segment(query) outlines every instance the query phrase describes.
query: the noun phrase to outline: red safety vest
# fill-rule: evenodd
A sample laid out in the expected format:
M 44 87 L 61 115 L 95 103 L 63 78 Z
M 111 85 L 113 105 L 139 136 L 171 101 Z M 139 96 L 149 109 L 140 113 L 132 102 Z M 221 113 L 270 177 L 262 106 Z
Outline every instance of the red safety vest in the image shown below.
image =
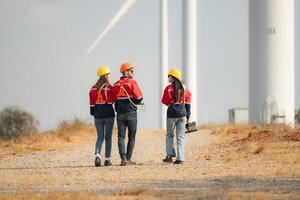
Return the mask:
M 124 99 L 132 98 L 137 99 L 141 99 L 143 96 L 141 91 L 136 81 L 132 79 L 125 77 L 127 78 L 122 78 L 114 84 L 114 93 L 116 94 L 116 98 L 117 100 Z
M 178 98 L 177 102 L 174 102 L 174 88 L 173 84 L 170 84 L 165 88 L 162 99 L 162 103 L 168 106 L 171 104 L 176 103 L 181 103 L 190 104 L 191 102 L 191 95 L 190 91 L 186 88 L 184 93 L 181 97 L 179 92 L 178 97 Z
M 90 106 L 95 106 L 95 104 L 113 104 L 116 99 L 113 88 L 110 84 L 104 84 L 100 89 L 98 92 L 96 85 L 93 86 L 90 91 Z

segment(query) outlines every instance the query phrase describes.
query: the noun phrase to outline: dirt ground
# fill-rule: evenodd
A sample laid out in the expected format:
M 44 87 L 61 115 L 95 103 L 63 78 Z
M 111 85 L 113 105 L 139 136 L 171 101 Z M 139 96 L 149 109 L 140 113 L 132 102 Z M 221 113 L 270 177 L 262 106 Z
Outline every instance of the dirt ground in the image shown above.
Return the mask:
M 177 199 L 300 199 L 300 130 L 288 130 L 279 127 L 280 131 L 268 130 L 262 130 L 256 127 L 218 126 L 207 126 L 197 132 L 186 134 L 185 154 L 186 160 L 184 165 L 165 164 L 161 161 L 165 156 L 165 133 L 159 130 L 143 131 L 138 131 L 134 153 L 135 166 L 119 166 L 120 162 L 117 147 L 117 135 L 113 134 L 112 167 L 94 167 L 94 141 L 97 136 L 92 126 L 87 131 L 86 137 L 81 144 L 77 139 L 74 144 L 55 150 L 57 148 L 27 152 L 23 154 L 19 153 L 13 155 L 9 154 L 1 155 L 0 166 L 0 199 Z M 2 144 L 1 149 L 4 153 L 7 146 Z M 52 143 L 51 137 L 47 142 Z M 72 143 L 72 138 L 67 140 Z

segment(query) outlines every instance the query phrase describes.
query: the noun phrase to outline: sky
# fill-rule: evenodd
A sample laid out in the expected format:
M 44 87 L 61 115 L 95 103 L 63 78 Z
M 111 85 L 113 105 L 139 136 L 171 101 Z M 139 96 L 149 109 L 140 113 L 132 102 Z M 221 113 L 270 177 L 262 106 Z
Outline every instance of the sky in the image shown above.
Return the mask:
M 112 84 L 120 78 L 119 67 L 123 62 L 130 62 L 136 64 L 135 77 L 144 93 L 145 111 L 139 111 L 138 117 L 138 127 L 145 129 L 159 128 L 160 118 L 160 104 L 159 45 L 159 0 L 139 0 L 89 55 L 86 54 L 87 49 L 109 22 L 124 2 L 124 0 L 91 0 L 87 1 L 79 0 L 0 0 L 0 109 L 9 106 L 18 106 L 33 114 L 39 122 L 39 130 L 45 130 L 55 128 L 60 121 L 72 119 L 76 117 L 92 122 L 92 118 L 89 114 L 89 106 L 88 93 L 90 88 L 97 80 L 96 73 L 98 66 L 110 66 L 112 73 Z M 248 35 L 248 0 L 198 0 L 198 119 L 198 123 L 224 123 L 228 121 L 228 109 L 236 107 L 248 107 Z M 169 0 L 169 67 L 181 68 L 182 64 L 182 4 L 181 0 Z M 295 0 L 295 45 L 296 55 L 300 53 L 300 0 Z M 296 108 L 300 108 L 300 56 L 296 56 L 295 77 L 296 81 Z

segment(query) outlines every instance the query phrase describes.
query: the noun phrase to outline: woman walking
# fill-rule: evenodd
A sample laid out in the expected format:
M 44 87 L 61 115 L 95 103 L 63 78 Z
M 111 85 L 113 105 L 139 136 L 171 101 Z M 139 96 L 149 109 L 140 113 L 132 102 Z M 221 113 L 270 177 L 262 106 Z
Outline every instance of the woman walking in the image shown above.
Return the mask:
M 170 84 L 165 88 L 162 100 L 162 103 L 168 106 L 167 115 L 167 124 L 166 147 L 166 153 L 167 155 L 163 162 L 169 163 L 173 163 L 172 157 L 176 157 L 174 146 L 174 131 L 176 128 L 177 150 L 177 158 L 174 164 L 184 164 L 184 153 L 185 133 L 185 129 L 186 121 L 188 121 L 190 117 L 191 111 L 190 113 L 191 94 L 189 90 L 181 83 L 181 71 L 175 68 L 174 68 L 169 71 L 168 75 L 168 79 Z
M 95 147 L 95 156 L 96 154 L 95 162 L 95 166 L 97 167 L 101 166 L 101 152 L 103 141 L 105 139 L 105 157 L 104 166 L 111 166 L 112 164 L 110 160 L 111 153 L 112 139 L 112 130 L 113 130 L 115 114 L 113 106 L 112 106 L 115 101 L 115 95 L 113 92 L 113 87 L 109 84 L 110 74 L 110 69 L 107 67 L 100 67 L 97 72 L 99 78 L 95 85 L 91 89 L 89 93 L 90 101 L 90 114 L 94 116 L 95 120 L 95 124 L 97 131 L 97 135 L 98 135 Z

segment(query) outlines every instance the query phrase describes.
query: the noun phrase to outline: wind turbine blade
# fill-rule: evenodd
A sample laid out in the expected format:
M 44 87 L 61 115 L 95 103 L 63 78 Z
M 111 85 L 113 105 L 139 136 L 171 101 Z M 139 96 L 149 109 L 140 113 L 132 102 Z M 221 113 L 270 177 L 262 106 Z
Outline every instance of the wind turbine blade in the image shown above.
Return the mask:
M 87 54 L 89 54 L 93 49 L 103 38 L 113 27 L 130 9 L 136 2 L 136 0 L 127 0 L 120 9 L 117 14 L 113 17 L 111 21 L 106 27 L 102 33 L 100 34 L 96 40 L 90 47 L 87 51 Z

